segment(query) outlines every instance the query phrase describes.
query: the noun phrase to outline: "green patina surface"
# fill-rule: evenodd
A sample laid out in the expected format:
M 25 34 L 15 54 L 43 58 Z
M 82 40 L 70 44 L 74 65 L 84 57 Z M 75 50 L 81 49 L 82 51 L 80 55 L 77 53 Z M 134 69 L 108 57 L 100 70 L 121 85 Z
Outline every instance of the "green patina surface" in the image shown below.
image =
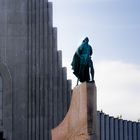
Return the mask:
M 82 43 L 77 50 L 74 55 L 73 60 L 71 66 L 72 64 L 72 68 L 74 72 L 73 72 L 75 76 L 79 79 L 80 82 L 90 81 L 90 77 L 89 68 L 91 68 L 92 81 L 93 79 L 94 72 L 93 68 L 93 64 L 91 58 L 92 52 L 92 48 L 88 43 L 88 38 L 85 38 Z

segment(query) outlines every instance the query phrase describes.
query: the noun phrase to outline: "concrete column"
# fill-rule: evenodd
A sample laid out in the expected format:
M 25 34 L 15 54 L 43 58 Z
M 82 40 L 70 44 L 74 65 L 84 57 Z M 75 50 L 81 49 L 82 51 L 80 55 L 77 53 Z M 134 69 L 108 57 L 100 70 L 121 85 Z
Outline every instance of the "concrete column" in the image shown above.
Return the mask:
M 40 90 L 39 88 L 40 92 L 40 106 L 39 110 L 41 111 L 39 111 L 40 115 L 39 113 L 40 119 L 40 129 L 39 133 L 40 131 L 39 135 L 40 133 L 40 139 L 38 140 L 44 140 L 44 127 L 45 111 L 45 105 L 44 103 L 45 97 L 44 93 L 45 95 L 44 87 L 45 89 L 44 84 L 44 79 L 45 75 L 44 70 L 45 66 L 43 65 L 45 65 L 44 60 L 44 0 L 40 0 L 40 28 L 39 26 L 40 30 L 40 35 L 39 33 L 40 37 L 39 35 L 40 40 L 39 45 L 40 43 L 40 67 L 39 65 L 40 69 Z
M 48 123 L 49 129 L 48 128 L 49 132 L 49 140 L 51 136 L 51 135 L 50 131 L 53 126 L 53 95 L 52 90 L 53 92 L 52 77 L 52 56 L 53 58 L 52 53 L 52 47 L 53 49 L 52 44 L 52 28 L 53 30 L 52 25 L 52 3 L 50 2 L 48 2 L 48 47 L 47 45 L 48 49 L 48 68 L 49 72 L 48 70 L 48 75 L 47 75 L 49 83 L 48 84 L 48 89 L 49 105 L 49 114 L 48 119 L 49 119 Z
M 109 125 L 110 129 L 110 139 L 113 140 L 114 140 L 114 118 L 112 117 L 110 117 L 109 121 L 110 127 Z
M 48 6 L 47 2 L 44 1 L 44 68 L 45 66 L 44 71 L 44 94 L 45 92 L 44 99 L 45 114 L 44 125 L 44 139 L 47 140 L 49 135 L 49 130 L 48 132 L 49 127 L 48 125 L 49 123 L 49 119 L 48 121 L 49 115 L 49 106 L 48 87 L 49 87 L 48 84 L 49 83 L 48 78 L 48 54 L 49 54 L 48 49 Z
M 69 108 L 72 94 L 72 81 L 71 80 L 67 80 L 67 111 Z
M 137 133 L 136 126 L 136 122 L 133 122 L 132 126 L 133 128 L 133 132 L 132 130 L 133 136 L 133 138 L 131 139 L 136 140 L 137 140 Z
M 62 99 L 62 51 L 58 51 L 57 58 L 58 61 L 57 66 L 58 80 L 57 78 L 58 83 L 57 81 L 58 85 L 58 90 L 57 88 L 58 97 L 57 101 L 58 109 L 59 110 L 58 113 L 58 122 L 59 124 L 61 120 L 62 121 L 63 116 L 62 115 L 63 110 Z
M 127 121 L 125 119 L 123 122 L 124 127 L 123 125 L 124 133 L 124 139 L 122 140 L 128 140 L 127 125 Z
M 57 91 L 58 85 L 57 81 L 58 83 L 57 78 L 58 78 L 57 67 L 58 69 L 57 64 L 57 28 L 53 28 L 53 52 L 52 59 L 53 61 L 52 66 L 53 64 L 52 72 L 53 80 L 52 78 L 53 82 L 52 80 L 53 86 L 53 126 L 54 128 L 57 124 L 58 118 L 58 110 L 57 105 L 58 107 L 57 103 L 58 93 Z
M 64 118 L 67 112 L 67 103 L 68 105 L 67 100 L 67 93 L 68 95 L 67 90 L 67 70 L 65 66 L 63 69 L 62 67 L 62 92 L 63 96 L 62 94 L 63 99 L 62 97 L 63 109 L 63 118 Z
M 36 116 L 36 112 L 35 114 L 36 110 L 36 101 L 35 103 L 36 97 L 36 84 L 35 86 L 36 80 L 36 74 L 35 76 L 36 72 L 36 66 L 35 68 L 36 62 L 36 57 L 35 59 L 36 53 L 36 25 L 35 27 L 36 23 L 35 25 L 36 19 L 36 14 L 35 9 L 36 11 L 35 3 L 36 5 L 35 0 L 33 0 L 32 3 L 32 18 L 31 16 L 32 20 L 32 59 L 31 57 L 32 61 L 32 83 L 31 81 L 32 85 L 32 139 L 35 139 L 36 129 L 36 118 L 35 120 Z
M 118 124 L 118 120 L 119 119 L 115 118 L 114 123 L 115 127 L 114 128 L 114 132 L 115 140 L 119 140 L 119 132 L 118 131 L 119 129 L 118 126 L 119 128 Z
M 31 136 L 32 132 L 32 2 L 31 0 L 27 1 L 29 2 L 28 5 L 28 9 L 29 13 L 28 18 L 28 74 L 29 72 L 28 81 L 28 88 L 29 86 L 28 95 L 28 130 L 27 128 L 28 135 L 28 139 L 31 140 L 32 138 L 32 134 Z
M 40 103 L 40 95 L 39 91 L 40 85 L 40 68 L 39 70 L 40 63 L 39 65 L 40 61 L 40 45 L 39 47 L 40 43 L 39 45 L 40 40 L 39 35 L 40 31 L 39 24 L 40 17 L 39 19 L 40 15 L 40 11 L 39 7 L 40 5 L 40 1 L 36 0 L 35 3 L 35 28 L 36 29 L 35 32 L 36 32 L 35 35 L 35 44 L 36 48 L 34 49 L 36 49 L 35 54 L 36 52 L 35 57 L 36 65 L 35 63 L 36 74 L 35 72 L 36 79 L 35 83 L 36 93 L 35 102 L 36 106 L 35 111 L 35 119 L 36 123 L 35 134 L 36 139 L 39 139 L 39 130 L 40 130 L 39 126 L 40 120 L 39 111 L 40 107 L 39 109 Z
M 132 140 L 132 122 L 130 120 L 128 123 L 128 139 L 131 140 Z
M 119 140 L 123 140 L 123 122 L 121 118 L 119 121 Z
M 105 125 L 104 114 L 102 112 L 100 115 L 100 133 L 101 131 L 100 136 L 100 140 L 105 140 Z
M 109 140 L 109 116 L 107 115 L 105 115 L 105 140 Z
M 138 136 L 138 140 L 140 139 L 140 123 L 137 123 L 137 128 Z
M 97 121 L 99 133 L 99 140 L 100 138 L 100 126 L 101 124 L 100 117 L 101 119 L 100 114 L 101 114 L 100 111 L 97 111 Z

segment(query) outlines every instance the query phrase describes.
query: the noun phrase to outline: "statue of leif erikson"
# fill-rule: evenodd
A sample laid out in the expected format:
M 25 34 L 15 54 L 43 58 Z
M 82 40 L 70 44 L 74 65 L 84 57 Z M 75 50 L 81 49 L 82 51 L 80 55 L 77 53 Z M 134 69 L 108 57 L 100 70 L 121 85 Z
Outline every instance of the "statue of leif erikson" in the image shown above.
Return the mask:
M 94 82 L 94 72 L 93 63 L 91 59 L 91 56 L 93 52 L 92 48 L 89 44 L 89 40 L 87 36 L 82 42 L 82 43 L 78 48 L 73 57 L 73 59 L 72 63 L 71 63 L 74 75 L 78 78 L 77 83 L 78 86 L 78 81 L 83 82 Z

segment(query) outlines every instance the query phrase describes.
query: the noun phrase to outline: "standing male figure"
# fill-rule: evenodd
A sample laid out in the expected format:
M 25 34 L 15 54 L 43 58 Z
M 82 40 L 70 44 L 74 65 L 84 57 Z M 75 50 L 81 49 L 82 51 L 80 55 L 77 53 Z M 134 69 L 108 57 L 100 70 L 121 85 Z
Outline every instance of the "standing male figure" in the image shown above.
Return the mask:
M 78 48 L 74 55 L 73 60 L 71 66 L 72 64 L 72 69 L 75 71 L 73 72 L 74 74 L 78 79 L 78 81 L 83 82 L 87 81 L 86 82 L 94 81 L 94 72 L 93 63 L 91 59 L 92 52 L 93 54 L 92 47 L 88 44 L 89 40 L 87 36 L 83 41 L 81 45 Z M 91 73 L 91 78 L 92 78 L 90 81 L 90 75 Z M 77 83 L 78 85 L 78 82 Z

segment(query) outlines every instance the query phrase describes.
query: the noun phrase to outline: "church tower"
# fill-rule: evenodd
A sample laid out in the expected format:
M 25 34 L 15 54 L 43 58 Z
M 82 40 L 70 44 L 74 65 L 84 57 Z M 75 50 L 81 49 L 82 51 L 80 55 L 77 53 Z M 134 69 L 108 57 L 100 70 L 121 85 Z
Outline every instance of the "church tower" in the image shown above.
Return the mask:
M 67 72 L 65 67 L 62 67 L 62 51 L 57 51 L 57 28 L 53 27 L 52 8 L 52 3 L 45 0 L 0 0 L 0 130 L 4 135 L 3 137 L 7 140 L 51 140 L 51 134 L 50 130 L 62 121 L 68 109 L 70 101 L 71 93 L 71 80 L 67 80 Z

